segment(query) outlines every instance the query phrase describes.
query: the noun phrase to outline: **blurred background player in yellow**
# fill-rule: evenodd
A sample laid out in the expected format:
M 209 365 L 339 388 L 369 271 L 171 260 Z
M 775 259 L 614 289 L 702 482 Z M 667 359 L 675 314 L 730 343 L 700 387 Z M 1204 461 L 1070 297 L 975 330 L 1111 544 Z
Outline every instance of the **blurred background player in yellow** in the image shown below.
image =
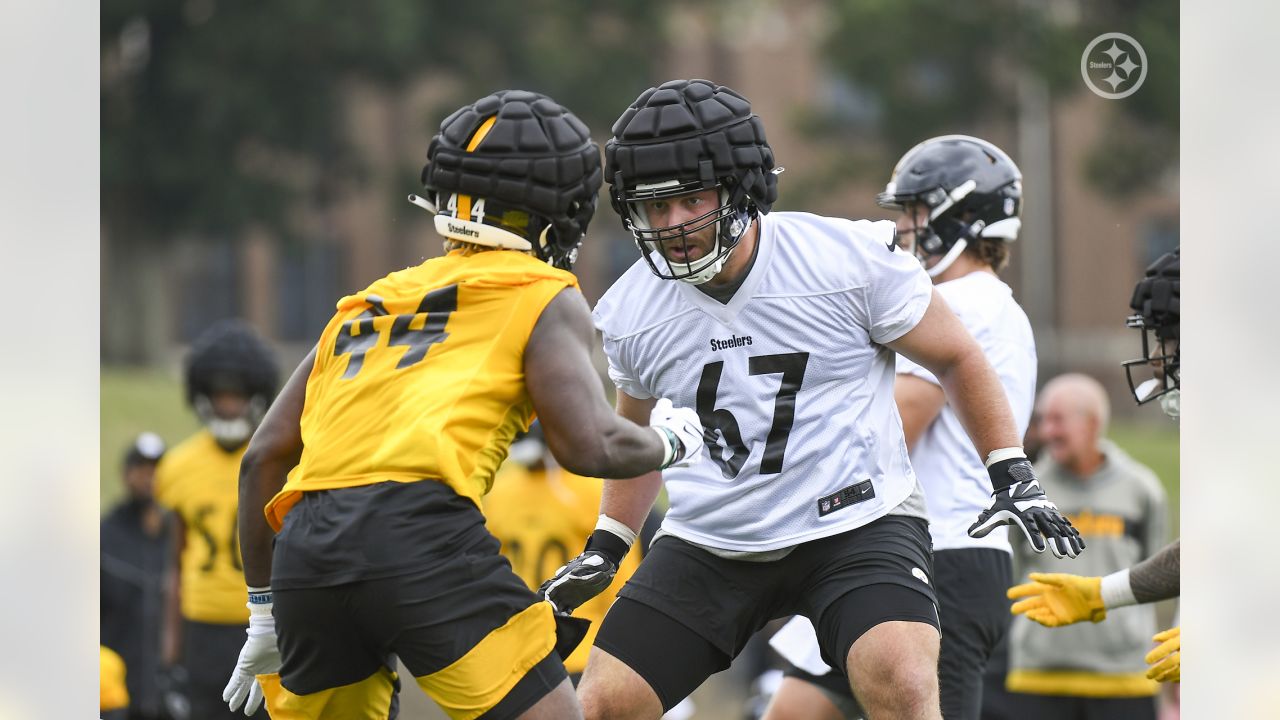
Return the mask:
M 493 489 L 484 499 L 483 506 L 487 529 L 502 542 L 502 554 L 511 562 L 513 570 L 532 589 L 536 590 L 543 580 L 575 556 L 595 528 L 604 481 L 577 475 L 562 468 L 547 448 L 540 424 L 536 421 L 527 433 L 513 442 L 508 459 L 497 474 Z M 617 592 L 639 564 L 645 539 L 652 536 L 661 520 L 659 513 L 653 511 L 640 535 L 642 540 L 625 556 L 612 582 L 604 592 L 575 609 L 573 615 L 592 622 L 583 641 L 564 662 L 575 686 L 583 670 L 598 627 Z
M 1062 573 L 1032 574 L 1029 582 L 1010 588 L 1008 597 L 1018 600 L 1011 610 L 1051 628 L 1085 621 L 1102 622 L 1110 609 L 1174 598 L 1180 595 L 1180 540 L 1174 542 L 1134 566 L 1097 578 Z M 1166 413 L 1176 420 L 1180 413 L 1180 250 L 1175 250 L 1153 261 L 1135 288 L 1130 305 L 1134 313 L 1128 317 L 1128 326 L 1142 332 L 1142 356 L 1124 363 L 1130 389 L 1139 405 L 1157 399 Z M 1162 682 L 1180 682 L 1180 626 L 1154 635 L 1157 646 L 1146 655 L 1147 677 Z
M 426 694 L 452 718 L 571 720 L 582 713 L 560 657 L 581 635 L 559 646 L 553 605 L 541 601 L 510 568 L 478 507 L 517 432 L 527 430 L 536 411 L 551 450 L 565 467 L 582 475 L 625 478 L 698 460 L 703 431 L 694 411 L 659 403 L 646 428 L 615 415 L 591 362 L 592 324 L 571 268 L 593 212 L 602 177 L 598 147 L 579 118 L 546 96 L 512 89 L 488 95 L 446 117 L 430 145 L 422 178 L 426 197 L 410 199 L 432 211 L 447 254 L 388 276 L 341 300 L 314 349 L 295 371 L 254 437 L 242 464 L 240 530 L 250 609 L 250 634 L 223 696 L 231 708 L 254 709 L 265 698 L 274 718 L 386 718 L 394 713 L 394 653 Z M 600 551 L 577 575 L 597 593 L 607 585 L 612 572 Z M 631 540 L 597 528 L 590 541 L 628 546 Z
M 164 707 L 168 674 L 162 674 L 160 634 L 167 595 L 165 581 L 172 571 L 175 534 L 175 517 L 155 503 L 154 484 L 156 468 L 166 449 L 164 441 L 155 433 L 143 432 L 131 442 L 124 455 L 122 474 L 127 496 L 104 516 L 101 525 L 100 550 L 100 644 L 116 653 L 129 669 L 127 687 L 131 702 L 126 715 L 129 720 L 164 720 L 172 716 Z
M 226 676 L 234 669 L 249 617 L 243 601 L 244 579 L 237 536 L 238 479 L 240 464 L 250 436 L 261 421 L 278 387 L 278 365 L 272 350 L 250 326 L 240 320 L 224 320 L 213 325 L 194 341 L 185 364 L 186 398 L 205 427 L 166 453 L 156 469 L 155 498 L 177 516 L 178 571 L 165 631 L 164 656 L 168 663 L 179 663 L 185 672 L 191 720 L 211 720 L 236 717 L 219 701 Z
M 102 720 L 125 720 L 130 700 L 126 685 L 126 668 L 123 659 L 115 652 L 106 646 L 100 645 L 100 710 Z

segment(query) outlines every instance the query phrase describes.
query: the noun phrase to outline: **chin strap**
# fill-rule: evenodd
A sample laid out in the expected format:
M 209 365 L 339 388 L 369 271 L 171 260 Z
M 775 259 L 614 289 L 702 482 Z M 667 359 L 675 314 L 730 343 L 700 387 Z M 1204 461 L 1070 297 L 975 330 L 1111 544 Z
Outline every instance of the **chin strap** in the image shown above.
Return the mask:
M 940 261 L 931 268 L 927 268 L 927 273 L 930 278 L 935 278 L 947 270 L 964 251 L 967 247 L 967 241 L 962 238 L 957 240 L 950 250 L 944 255 Z
M 699 285 L 709 281 L 720 272 L 728 258 L 732 255 L 734 248 L 698 271 L 686 277 L 678 277 L 680 281 L 695 285 Z M 687 272 L 691 263 L 673 263 L 662 256 L 663 261 L 666 262 L 673 275 L 677 274 L 676 266 L 683 266 Z M 718 236 L 710 254 L 714 257 L 720 255 L 721 249 L 720 241 Z

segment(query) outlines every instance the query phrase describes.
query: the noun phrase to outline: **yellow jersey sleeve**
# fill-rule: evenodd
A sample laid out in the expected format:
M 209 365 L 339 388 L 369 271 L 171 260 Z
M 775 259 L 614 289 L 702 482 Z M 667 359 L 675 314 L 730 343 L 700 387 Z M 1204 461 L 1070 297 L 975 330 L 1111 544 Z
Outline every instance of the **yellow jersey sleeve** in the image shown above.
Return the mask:
M 412 482 L 428 479 L 440 481 L 479 504 L 516 433 L 526 429 L 534 416 L 523 373 L 523 350 L 544 307 L 565 288 L 578 286 L 575 276 L 524 254 L 499 251 L 464 254 L 457 251 L 379 280 L 362 292 L 342 299 L 318 342 L 315 363 L 308 378 L 301 428 L 305 450 L 283 489 L 267 506 L 267 519 L 277 529 L 302 492 L 355 486 L 387 481 Z
M 182 519 L 185 532 L 184 545 L 180 559 L 181 611 L 184 618 L 199 622 L 222 624 L 247 624 L 246 589 L 238 540 L 238 480 L 240 463 L 245 447 L 229 453 L 221 448 L 206 430 L 202 430 L 164 455 L 156 471 L 156 494 L 158 502 L 174 511 Z

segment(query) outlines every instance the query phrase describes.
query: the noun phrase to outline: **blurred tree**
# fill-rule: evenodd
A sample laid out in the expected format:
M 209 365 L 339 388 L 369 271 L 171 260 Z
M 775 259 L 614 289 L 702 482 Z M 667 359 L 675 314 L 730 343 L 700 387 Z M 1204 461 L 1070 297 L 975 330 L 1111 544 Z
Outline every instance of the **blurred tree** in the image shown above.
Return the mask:
M 286 212 L 295 198 L 324 199 L 332 189 L 329 178 L 358 175 L 361 162 L 345 136 L 341 80 L 355 78 L 397 88 L 424 74 L 441 73 L 456 77 L 468 91 L 459 103 L 504 87 L 524 87 L 549 93 L 603 132 L 644 82 L 660 45 L 659 23 L 665 3 L 631 0 L 609 3 L 500 0 L 462 4 L 447 0 L 375 0 L 359 3 L 321 4 L 297 0 L 258 3 L 241 0 L 117 0 L 101 6 L 102 68 L 102 215 L 115 243 L 148 245 L 178 234 L 230 236 L 251 223 L 262 223 L 287 236 Z M 430 131 L 439 118 L 424 118 L 424 130 Z
M 1083 91 L 1078 58 L 1091 39 L 1104 32 L 1117 31 L 1133 35 L 1145 48 L 1151 70 L 1140 91 L 1108 108 L 1121 115 L 1116 132 L 1100 142 L 1093 154 L 1110 162 L 1088 162 L 1088 178 L 1098 189 L 1120 197 L 1146 186 L 1177 161 L 1178 105 L 1178 4 L 1143 0 L 1104 2 L 1100 0 L 976 0 L 972 2 L 863 0 L 835 3 L 825 52 L 832 69 L 843 81 L 876 102 L 872 125 L 894 154 L 926 137 L 991 120 L 1011 121 L 1016 110 L 1016 75 L 1028 70 L 1044 81 L 1052 94 L 1059 96 Z M 840 123 L 807 117 L 809 124 L 840 133 Z M 1114 162 L 1117 151 L 1126 161 Z

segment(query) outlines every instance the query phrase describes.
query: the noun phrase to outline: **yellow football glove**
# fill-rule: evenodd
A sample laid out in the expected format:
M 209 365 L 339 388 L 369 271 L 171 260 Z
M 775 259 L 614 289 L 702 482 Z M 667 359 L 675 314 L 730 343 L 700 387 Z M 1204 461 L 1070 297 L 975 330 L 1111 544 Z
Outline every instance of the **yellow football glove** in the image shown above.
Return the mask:
M 1145 661 L 1153 666 L 1147 670 L 1147 677 L 1160 682 L 1169 682 L 1180 683 L 1180 626 L 1158 633 L 1152 639 L 1160 644 L 1146 655 Z
M 1055 573 L 1030 573 L 1029 578 L 1034 581 L 1011 587 L 1007 592 L 1008 599 L 1022 599 L 1011 607 L 1012 614 L 1021 614 L 1047 627 L 1059 627 L 1086 620 L 1098 622 L 1106 618 L 1106 609 L 1100 594 L 1101 578 Z

